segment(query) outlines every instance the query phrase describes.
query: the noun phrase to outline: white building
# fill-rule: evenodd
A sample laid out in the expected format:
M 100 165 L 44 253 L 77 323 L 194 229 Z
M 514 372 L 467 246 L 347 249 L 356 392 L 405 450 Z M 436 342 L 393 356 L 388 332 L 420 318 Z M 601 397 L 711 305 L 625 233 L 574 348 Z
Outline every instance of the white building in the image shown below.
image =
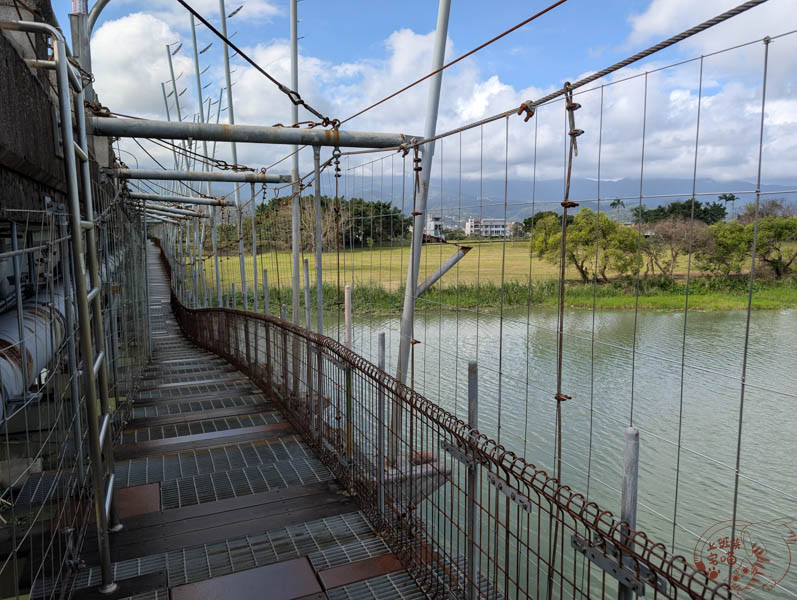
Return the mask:
M 507 222 L 503 219 L 478 219 L 473 217 L 469 217 L 465 225 L 465 234 L 468 236 L 493 237 L 510 237 L 513 222 Z
M 428 215 L 427 216 L 424 233 L 429 236 L 439 237 L 442 238 L 443 236 L 443 227 L 442 216 Z

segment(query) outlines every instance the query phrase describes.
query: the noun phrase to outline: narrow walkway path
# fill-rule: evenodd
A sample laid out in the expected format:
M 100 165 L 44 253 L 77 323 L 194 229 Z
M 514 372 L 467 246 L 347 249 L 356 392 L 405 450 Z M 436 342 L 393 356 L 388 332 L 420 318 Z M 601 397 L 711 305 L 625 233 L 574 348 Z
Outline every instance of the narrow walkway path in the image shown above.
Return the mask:
M 294 598 L 420 598 L 424 596 L 326 468 L 312 453 L 266 396 L 244 375 L 222 359 L 193 345 L 183 336 L 171 313 L 169 283 L 156 246 L 150 244 L 148 251 L 153 352 L 133 403 L 133 417 L 115 450 L 117 491 L 115 497 L 125 529 L 111 536 L 111 551 L 118 591 L 101 597 L 94 589 L 100 582 L 95 533 L 90 530 L 81 556 L 87 566 L 77 576 L 75 597 L 158 599 L 220 598 L 229 599 L 260 597 L 276 600 Z

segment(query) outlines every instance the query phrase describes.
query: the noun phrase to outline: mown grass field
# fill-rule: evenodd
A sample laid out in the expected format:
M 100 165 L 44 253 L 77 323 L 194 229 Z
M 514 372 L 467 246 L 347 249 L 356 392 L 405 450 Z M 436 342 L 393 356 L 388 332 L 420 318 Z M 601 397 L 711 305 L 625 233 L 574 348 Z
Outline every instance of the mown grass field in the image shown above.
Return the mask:
M 499 306 L 502 300 L 501 282 L 504 282 L 503 302 L 505 306 L 533 305 L 555 305 L 558 292 L 558 265 L 530 254 L 529 240 L 472 243 L 473 248 L 427 295 L 428 301 L 449 306 L 490 308 Z M 323 281 L 326 298 L 334 298 L 340 272 L 340 285 L 353 285 L 355 303 L 363 311 L 400 312 L 409 253 L 409 246 L 344 249 L 338 254 L 326 251 L 323 256 Z M 622 284 L 583 284 L 576 270 L 570 266 L 567 270 L 566 302 L 571 306 L 589 308 L 621 309 L 636 308 L 637 302 L 633 281 Z M 277 299 L 278 290 L 290 306 L 291 256 L 289 251 L 259 253 L 258 262 L 259 295 L 262 299 L 263 269 L 267 269 L 272 301 Z M 742 285 L 727 289 L 708 289 L 704 286 L 691 287 L 689 305 L 692 310 L 725 310 L 744 309 L 747 305 L 746 286 Z M 644 286 L 639 298 L 639 308 L 655 310 L 683 310 L 685 299 L 684 281 L 687 271 L 687 261 L 685 257 L 678 260 L 675 275 L 680 284 L 667 291 Z M 797 308 L 797 286 L 790 280 L 782 283 L 757 283 L 753 299 L 753 307 L 759 309 Z M 455 250 L 454 245 L 425 245 L 419 274 L 422 280 L 437 269 Z M 220 257 L 220 270 L 224 293 L 229 293 L 232 284 L 241 289 L 240 263 L 237 254 Z M 213 259 L 204 259 L 205 276 L 209 292 L 215 293 L 215 272 Z M 316 284 L 314 255 L 306 253 L 302 256 L 308 259 L 311 287 Z M 251 289 L 253 279 L 253 259 L 250 254 L 245 260 L 247 283 Z M 692 277 L 700 276 L 693 263 Z M 611 278 L 618 274 L 608 272 Z

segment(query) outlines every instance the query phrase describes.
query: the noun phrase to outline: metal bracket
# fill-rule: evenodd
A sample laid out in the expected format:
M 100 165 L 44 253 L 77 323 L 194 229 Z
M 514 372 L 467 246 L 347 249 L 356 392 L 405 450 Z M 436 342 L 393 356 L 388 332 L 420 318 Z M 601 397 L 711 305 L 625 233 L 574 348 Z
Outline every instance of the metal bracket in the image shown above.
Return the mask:
M 620 551 L 614 542 L 594 532 L 592 544 L 588 539 L 577 534 L 571 536 L 571 547 L 585 555 L 587 559 L 595 564 L 609 575 L 616 579 L 638 596 L 645 596 L 645 583 L 652 585 L 663 594 L 667 595 L 667 585 L 664 579 L 631 556 Z
M 456 444 L 454 444 L 445 440 L 440 440 L 440 447 L 445 451 L 452 455 L 452 457 L 460 462 L 469 466 L 475 466 L 477 462 L 472 452 L 465 448 L 463 448 Z
M 528 497 L 524 495 L 518 490 L 499 478 L 494 473 L 488 473 L 487 476 L 488 483 L 495 486 L 495 487 L 523 510 L 532 514 L 534 505 Z

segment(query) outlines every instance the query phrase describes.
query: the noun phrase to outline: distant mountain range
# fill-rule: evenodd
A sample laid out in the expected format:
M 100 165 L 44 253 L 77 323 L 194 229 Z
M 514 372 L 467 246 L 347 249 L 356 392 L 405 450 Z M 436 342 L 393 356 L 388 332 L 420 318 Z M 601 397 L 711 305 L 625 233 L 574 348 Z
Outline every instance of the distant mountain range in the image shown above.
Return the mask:
M 446 222 L 463 222 L 469 217 L 504 218 L 504 182 L 491 180 L 477 181 L 462 181 L 461 186 L 458 180 L 444 181 L 441 192 L 439 182 L 430 189 L 429 212 L 443 215 Z M 531 181 L 510 181 L 507 186 L 506 218 L 511 221 L 521 220 L 536 212 L 547 210 L 560 212 L 564 189 L 562 180 L 537 181 L 533 193 Z M 677 179 L 651 179 L 644 180 L 642 203 L 649 208 L 676 201 L 684 201 L 692 196 L 692 181 Z M 754 200 L 755 183 L 741 181 L 728 181 L 720 182 L 710 179 L 698 179 L 695 183 L 697 197 L 701 202 L 716 201 L 719 194 L 734 193 L 739 197 L 735 204 L 736 213 L 743 211 L 745 204 Z M 626 208 L 620 212 L 621 219 L 629 217 L 631 209 L 639 204 L 640 189 L 638 180 L 600 181 L 600 208 L 611 213 L 616 212 L 608 206 L 614 198 L 622 198 Z M 598 207 L 598 181 L 589 179 L 574 179 L 571 184 L 570 199 L 594 210 Z M 762 185 L 762 192 L 784 192 L 782 196 L 792 202 L 797 201 L 797 194 L 785 192 L 797 189 L 797 184 L 792 186 L 784 185 Z M 405 212 L 409 214 L 412 210 L 411 197 L 405 200 Z

